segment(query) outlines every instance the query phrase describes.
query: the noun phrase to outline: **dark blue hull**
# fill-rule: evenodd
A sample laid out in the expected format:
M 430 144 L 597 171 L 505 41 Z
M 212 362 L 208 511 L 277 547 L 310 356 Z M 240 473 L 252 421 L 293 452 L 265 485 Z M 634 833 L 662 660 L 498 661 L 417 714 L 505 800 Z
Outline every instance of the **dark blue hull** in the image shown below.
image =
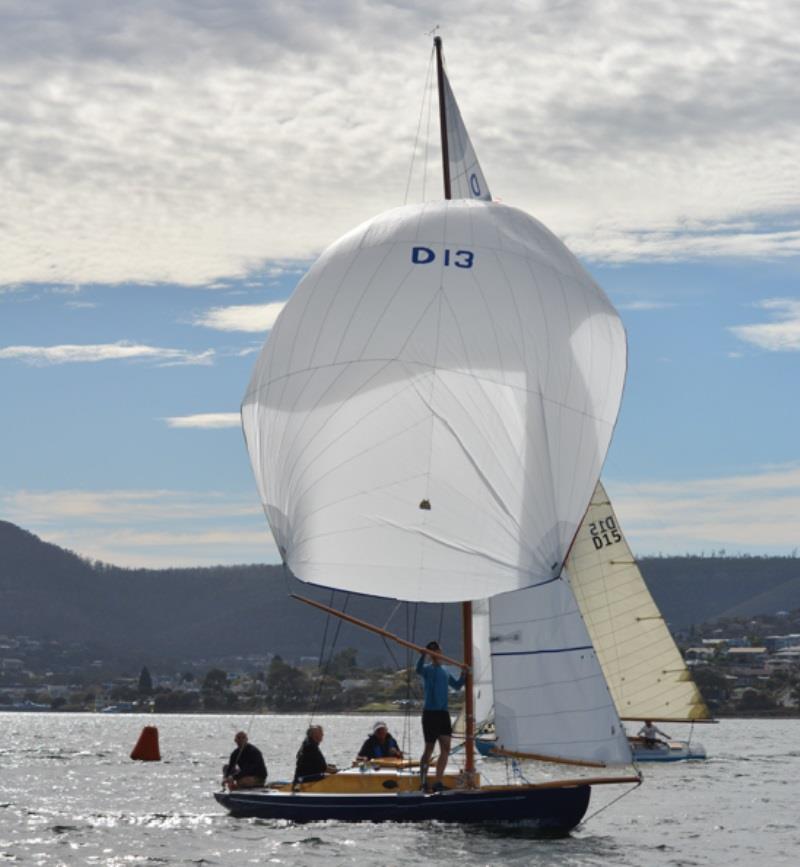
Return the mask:
M 576 785 L 560 788 L 544 788 L 514 787 L 498 790 L 452 790 L 435 794 L 409 792 L 383 795 L 290 793 L 262 791 L 216 793 L 214 798 L 234 816 L 289 820 L 295 822 L 322 821 L 329 820 L 351 822 L 401 822 L 436 821 L 460 823 L 523 823 L 549 836 L 567 835 L 580 822 L 586 811 L 590 797 L 590 785 Z

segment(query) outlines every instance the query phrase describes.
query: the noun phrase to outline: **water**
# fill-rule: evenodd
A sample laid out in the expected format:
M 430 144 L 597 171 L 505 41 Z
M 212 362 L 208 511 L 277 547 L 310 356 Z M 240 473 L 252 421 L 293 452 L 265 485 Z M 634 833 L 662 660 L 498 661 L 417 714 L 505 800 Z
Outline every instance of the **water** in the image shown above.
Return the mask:
M 444 825 L 352 825 L 321 823 L 297 826 L 227 817 L 210 795 L 218 787 L 221 766 L 233 748 L 232 734 L 250 724 L 250 718 L 225 716 L 95 715 L 0 713 L 0 863 L 43 865 L 243 865 L 250 864 L 467 865 L 633 865 L 637 867 L 796 864 L 800 844 L 796 796 L 800 774 L 800 720 L 734 720 L 698 729 L 712 759 L 702 762 L 645 766 L 645 785 L 590 819 L 568 839 L 551 841 Z M 294 754 L 309 719 L 305 716 L 255 717 L 250 734 L 267 758 L 272 780 L 291 775 Z M 323 749 L 328 760 L 346 767 L 359 747 L 373 717 L 321 717 L 326 733 Z M 135 763 L 127 758 L 143 725 L 158 725 L 163 762 Z M 621 793 L 619 787 L 595 788 L 588 816 Z M 391 722 L 394 732 L 402 735 L 402 720 Z

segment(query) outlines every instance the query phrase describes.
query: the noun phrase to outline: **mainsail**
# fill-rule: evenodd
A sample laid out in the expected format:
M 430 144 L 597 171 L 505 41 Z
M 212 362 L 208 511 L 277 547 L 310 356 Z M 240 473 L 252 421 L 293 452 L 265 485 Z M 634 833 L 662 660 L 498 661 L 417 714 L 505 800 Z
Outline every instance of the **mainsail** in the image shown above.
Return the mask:
M 473 198 L 491 201 L 491 194 L 476 155 L 446 74 L 443 70 L 443 86 L 446 117 L 446 126 L 451 194 L 453 199 Z
M 599 482 L 568 560 L 568 570 L 570 581 L 619 712 L 623 718 L 669 720 L 693 720 L 710 719 L 710 713 L 643 579 L 603 485 Z
M 242 406 L 243 427 L 264 510 L 285 562 L 300 579 L 341 589 L 408 600 L 443 601 L 482 599 L 558 575 L 598 478 L 618 412 L 626 363 L 625 334 L 614 307 L 566 247 L 536 219 L 504 204 L 462 199 L 397 208 L 366 222 L 327 249 L 296 288 L 277 321 L 258 360 Z
M 493 598 L 490 603 L 491 621 L 490 639 L 495 707 L 495 728 L 498 747 L 507 751 L 602 764 L 628 764 L 631 758 L 629 745 L 572 591 L 562 576 L 544 583 Z

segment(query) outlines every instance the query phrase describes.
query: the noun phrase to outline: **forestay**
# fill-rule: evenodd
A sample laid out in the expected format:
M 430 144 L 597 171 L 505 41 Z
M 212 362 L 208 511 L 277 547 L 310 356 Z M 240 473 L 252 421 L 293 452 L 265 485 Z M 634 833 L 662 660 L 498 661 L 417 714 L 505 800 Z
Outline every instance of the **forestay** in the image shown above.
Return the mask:
M 491 602 L 491 645 L 497 746 L 504 750 L 580 762 L 620 765 L 631 763 L 631 753 L 625 733 L 570 587 L 562 577 L 542 584 L 493 598 Z
M 303 580 L 347 590 L 411 600 L 444 601 L 486 598 L 558 575 L 599 475 L 618 411 L 626 363 L 625 333 L 611 303 L 564 245 L 534 218 L 503 204 L 464 199 L 397 208 L 363 224 L 326 250 L 298 286 L 275 325 L 257 363 L 242 406 L 243 427 L 262 502 L 280 552 L 293 572 Z
M 604 487 L 598 482 L 592 501 L 568 559 L 570 581 L 619 712 L 622 717 L 640 719 L 710 719 L 710 714 L 646 585 L 625 538 Z
M 443 72 L 444 99 L 445 103 L 449 169 L 450 173 L 451 195 L 453 199 L 472 198 L 491 201 L 491 194 L 476 155 L 446 74 Z

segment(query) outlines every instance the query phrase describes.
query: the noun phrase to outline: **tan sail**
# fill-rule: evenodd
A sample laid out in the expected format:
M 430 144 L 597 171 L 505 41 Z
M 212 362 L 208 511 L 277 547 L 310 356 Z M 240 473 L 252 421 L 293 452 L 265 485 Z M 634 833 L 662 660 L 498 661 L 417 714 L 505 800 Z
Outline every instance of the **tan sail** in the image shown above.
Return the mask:
M 618 711 L 621 718 L 670 721 L 710 719 L 709 711 L 648 589 L 620 528 L 619 522 L 601 482 L 599 481 L 567 562 L 569 578 Z

